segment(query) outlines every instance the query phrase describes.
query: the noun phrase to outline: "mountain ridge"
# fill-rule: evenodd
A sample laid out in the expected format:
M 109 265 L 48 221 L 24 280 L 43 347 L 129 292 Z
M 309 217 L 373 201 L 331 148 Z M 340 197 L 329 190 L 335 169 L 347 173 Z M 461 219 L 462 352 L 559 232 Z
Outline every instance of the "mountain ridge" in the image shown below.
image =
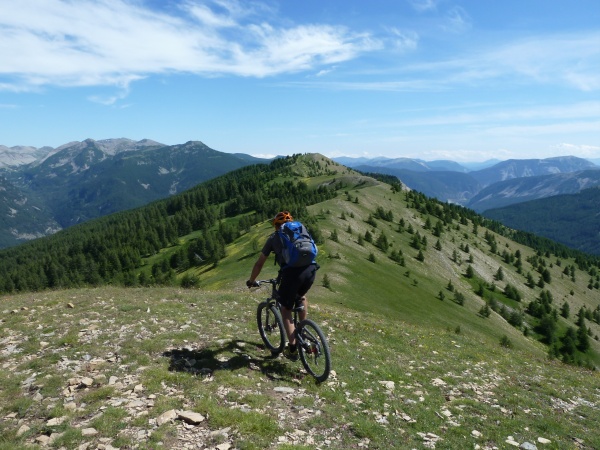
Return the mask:
M 0 247 L 14 245 L 26 239 L 36 238 L 111 212 L 137 207 L 160 198 L 172 195 L 208 178 L 243 165 L 266 161 L 241 153 L 218 155 L 224 159 L 219 161 L 200 140 L 169 146 L 147 139 L 136 141 L 125 138 L 96 141 L 92 139 L 65 144 L 55 149 L 26 147 L 3 148 L 6 152 L 0 151 L 0 162 L 3 156 L 20 149 L 29 155 L 11 167 L 5 166 L 0 185 L 5 190 L 0 199 L 0 208 L 7 212 L 3 221 L 7 224 L 0 232 Z M 451 161 L 428 161 L 406 158 L 337 158 L 363 171 L 395 175 L 409 187 L 441 200 L 468 206 L 478 211 L 547 196 L 573 192 L 576 182 L 565 183 L 563 173 L 583 175 L 583 171 L 571 172 L 578 168 L 598 169 L 593 164 L 580 158 L 567 156 L 542 159 L 508 160 L 480 170 L 470 170 Z M 544 177 L 544 187 L 535 188 L 537 177 Z M 579 178 L 580 189 L 594 184 Z M 198 164 L 198 158 L 210 160 L 210 164 Z M 356 165 L 369 160 L 377 165 Z M 31 162 L 35 150 L 38 156 Z M 488 184 L 495 179 L 505 180 Z
M 25 239 L 43 236 L 105 214 L 138 207 L 158 199 L 170 196 L 206 180 L 243 166 L 268 161 L 246 155 L 242 157 L 213 150 L 200 141 L 192 141 L 170 147 L 148 139 L 137 141 L 122 138 L 97 141 L 91 139 L 66 144 L 48 152 L 40 159 L 28 164 L 5 170 L 1 181 L 6 195 L 0 196 L 0 207 L 11 212 L 5 220 L 6 225 L 0 232 L 0 246 L 14 245 Z M 28 202 L 42 207 L 25 209 Z
M 600 184 L 600 171 L 595 169 L 573 172 L 518 178 L 498 182 L 484 188 L 469 200 L 467 206 L 479 212 L 533 200 L 560 195 L 577 193 Z

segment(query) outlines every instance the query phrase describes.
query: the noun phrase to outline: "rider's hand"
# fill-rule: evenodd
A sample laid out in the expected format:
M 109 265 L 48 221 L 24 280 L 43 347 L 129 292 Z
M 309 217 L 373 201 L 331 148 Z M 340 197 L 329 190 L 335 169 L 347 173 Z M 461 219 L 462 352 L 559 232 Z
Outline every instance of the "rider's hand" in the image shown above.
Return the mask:
M 247 280 L 246 283 L 247 287 L 249 288 L 258 286 L 258 283 L 255 281 L 253 282 L 249 280 Z

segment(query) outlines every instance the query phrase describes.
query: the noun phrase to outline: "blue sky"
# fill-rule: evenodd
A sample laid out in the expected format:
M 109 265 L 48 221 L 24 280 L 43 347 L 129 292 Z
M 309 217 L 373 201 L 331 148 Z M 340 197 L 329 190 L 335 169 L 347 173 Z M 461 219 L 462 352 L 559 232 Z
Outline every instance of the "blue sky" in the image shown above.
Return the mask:
M 171 145 L 198 139 L 216 150 L 265 156 L 297 153 L 316 152 L 329 156 L 408 157 L 429 160 L 481 161 L 493 158 L 539 158 L 568 155 L 600 159 L 600 0 L 321 0 L 287 1 L 185 0 L 0 0 L 0 145 L 58 146 L 71 141 L 125 137 L 137 140 L 147 138 Z

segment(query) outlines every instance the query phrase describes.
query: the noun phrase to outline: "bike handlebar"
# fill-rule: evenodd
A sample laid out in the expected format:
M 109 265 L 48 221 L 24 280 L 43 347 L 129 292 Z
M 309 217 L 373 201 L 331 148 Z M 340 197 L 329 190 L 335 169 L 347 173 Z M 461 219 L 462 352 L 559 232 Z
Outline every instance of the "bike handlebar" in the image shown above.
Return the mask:
M 271 284 L 272 286 L 276 286 L 278 282 L 277 279 L 271 279 L 267 280 L 256 280 L 253 282 L 247 281 L 246 284 L 248 288 L 256 287 L 260 287 L 263 284 Z
M 273 286 L 277 284 L 277 280 L 275 279 L 271 279 L 267 280 L 256 280 L 254 284 L 254 285 L 258 287 L 262 284 L 269 284 L 273 285 Z

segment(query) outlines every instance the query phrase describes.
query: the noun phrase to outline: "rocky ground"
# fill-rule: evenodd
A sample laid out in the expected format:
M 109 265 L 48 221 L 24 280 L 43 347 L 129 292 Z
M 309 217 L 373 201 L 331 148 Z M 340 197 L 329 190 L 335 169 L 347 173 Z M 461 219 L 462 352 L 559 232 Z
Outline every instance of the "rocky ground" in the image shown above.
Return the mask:
M 510 369 L 510 358 L 502 360 L 503 350 L 493 350 L 490 360 L 469 347 L 472 343 L 462 336 L 435 335 L 404 327 L 389 345 L 395 327 L 375 318 L 369 318 L 316 306 L 311 310 L 330 338 L 335 368 L 327 382 L 317 385 L 302 369 L 301 363 L 271 358 L 261 345 L 254 320 L 257 299 L 239 302 L 239 294 L 209 295 L 171 290 L 118 290 L 105 289 L 42 294 L 4 299 L 0 340 L 0 448 L 147 449 L 153 448 L 206 449 L 279 448 L 283 449 L 370 448 L 520 448 L 525 449 L 598 448 L 594 430 L 600 417 L 600 384 L 595 374 L 579 372 L 567 379 L 557 380 L 566 373 L 535 360 L 524 375 L 522 366 Z M 581 385 L 567 386 L 558 383 L 579 381 Z M 453 361 L 459 354 L 463 361 Z

